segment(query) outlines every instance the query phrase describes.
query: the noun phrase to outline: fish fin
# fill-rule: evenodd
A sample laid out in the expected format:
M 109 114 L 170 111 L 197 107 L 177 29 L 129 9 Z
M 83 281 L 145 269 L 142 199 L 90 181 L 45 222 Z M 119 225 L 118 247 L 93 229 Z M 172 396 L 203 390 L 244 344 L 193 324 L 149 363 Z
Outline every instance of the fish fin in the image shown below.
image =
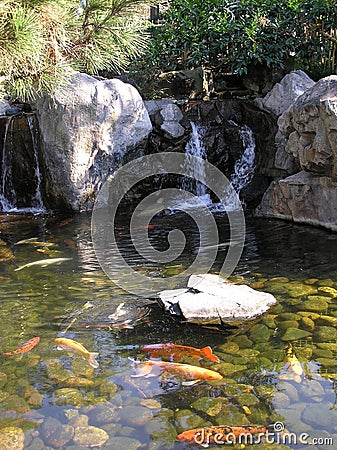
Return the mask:
M 95 352 L 90 352 L 87 358 L 89 365 L 94 368 L 98 368 L 99 366 L 99 364 L 95 358 L 99 356 L 99 353 Z
M 214 362 L 218 363 L 220 361 L 218 357 L 215 355 L 214 355 L 212 350 L 210 346 L 206 346 L 206 347 L 200 349 L 201 352 L 203 356 Z
M 138 377 L 147 376 L 151 373 L 152 367 L 151 365 L 146 365 L 148 366 L 143 365 L 141 366 L 139 365 L 136 369 L 136 373 L 130 376 L 133 377 Z
M 176 362 L 177 361 L 181 361 L 181 356 L 179 354 L 175 353 L 172 355 L 172 360 Z
M 185 381 L 181 383 L 183 387 L 184 386 L 193 386 L 193 385 L 198 383 L 202 380 L 198 379 L 197 380 Z

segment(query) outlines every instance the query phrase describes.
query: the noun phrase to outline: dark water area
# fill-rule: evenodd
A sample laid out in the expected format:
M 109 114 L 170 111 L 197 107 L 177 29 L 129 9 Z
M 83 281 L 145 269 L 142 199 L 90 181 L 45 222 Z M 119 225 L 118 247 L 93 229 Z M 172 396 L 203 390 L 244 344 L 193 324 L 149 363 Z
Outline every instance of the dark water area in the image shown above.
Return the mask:
M 246 218 L 246 239 L 242 255 L 230 281 L 274 294 L 279 302 L 266 315 L 237 327 L 214 329 L 179 322 L 163 312 L 156 302 L 126 292 L 104 273 L 98 262 L 93 248 L 90 214 L 82 214 L 70 218 L 3 214 L 0 218 L 0 354 L 0 448 L 73 450 L 94 447 L 105 449 L 177 449 L 200 448 L 197 443 L 178 442 L 175 436 L 188 429 L 219 425 L 238 426 L 275 425 L 276 433 L 249 447 L 263 449 L 305 448 L 328 449 L 337 445 L 336 381 L 337 377 L 337 269 L 336 263 L 337 235 L 322 229 L 274 220 Z M 200 238 L 196 224 L 182 212 L 155 216 L 147 232 L 151 243 L 159 252 L 168 248 L 167 233 L 179 227 L 185 233 L 186 245 L 182 255 L 172 262 L 156 264 L 137 254 L 130 238 L 129 215 L 127 211 L 120 215 L 115 228 L 118 246 L 129 265 L 143 275 L 165 279 L 177 274 L 190 265 L 197 255 Z M 166 372 L 137 377 L 132 359 L 144 361 L 150 357 L 140 348 L 147 344 L 168 342 L 200 348 L 210 345 L 221 362 L 183 356 L 182 362 L 211 369 L 221 374 L 223 379 L 186 385 L 183 379 Z M 80 353 L 58 350 L 54 338 L 72 338 L 91 352 L 97 352 L 98 368 L 92 368 Z M 108 318 L 119 309 L 124 309 L 134 327 L 107 328 Z M 215 215 L 219 231 L 219 242 L 225 244 L 230 238 L 227 220 L 222 212 Z M 32 337 L 40 337 L 38 344 L 26 352 L 4 357 Z M 211 272 L 218 272 L 229 249 L 225 245 L 219 247 Z M 16 270 L 27 263 L 50 258 L 62 258 L 59 264 L 33 265 Z M 134 323 L 142 307 L 151 309 L 147 317 Z M 243 448 L 238 441 L 231 448 Z M 293 353 L 286 353 L 290 342 Z M 107 249 L 107 258 L 114 258 Z M 211 448 L 223 447 L 211 443 Z

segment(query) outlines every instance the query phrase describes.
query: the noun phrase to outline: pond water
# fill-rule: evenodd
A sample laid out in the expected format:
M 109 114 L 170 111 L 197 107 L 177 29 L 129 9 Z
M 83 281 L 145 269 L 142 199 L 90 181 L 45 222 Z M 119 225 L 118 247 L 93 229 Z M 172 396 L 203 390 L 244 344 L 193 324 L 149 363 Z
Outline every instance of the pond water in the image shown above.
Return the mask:
M 177 442 L 176 435 L 188 429 L 216 425 L 274 425 L 282 433 L 269 435 L 267 441 L 253 444 L 249 448 L 308 448 L 334 448 L 337 444 L 337 270 L 336 263 L 337 235 L 324 230 L 273 220 L 247 218 L 246 242 L 241 259 L 232 277 L 232 282 L 245 284 L 274 294 L 279 303 L 264 316 L 239 327 L 202 328 L 177 321 L 162 312 L 157 303 L 128 294 L 107 277 L 98 264 L 91 240 L 91 215 L 83 214 L 71 218 L 4 215 L 0 217 L 1 242 L 0 249 L 1 316 L 0 353 L 11 352 L 34 336 L 41 339 L 30 351 L 0 358 L 0 449 L 83 449 L 91 446 L 106 449 L 176 449 L 199 448 L 197 443 Z M 223 376 L 222 380 L 200 382 L 193 385 L 185 385 L 183 380 L 165 373 L 149 377 L 136 377 L 132 359 L 147 360 L 150 355 L 141 350 L 142 345 L 168 342 L 201 348 L 210 345 L 221 362 L 185 357 L 182 362 L 215 370 Z M 137 256 L 130 242 L 126 214 L 117 225 L 117 234 L 123 246 L 125 258 L 142 273 L 164 278 L 172 276 L 191 263 L 198 245 L 198 232 L 186 215 L 177 213 L 154 218 L 148 231 L 150 240 L 165 250 L 167 233 L 175 227 L 184 230 L 188 239 L 182 257 L 170 264 L 152 265 Z M 81 354 L 58 350 L 54 338 L 71 338 L 83 344 L 89 351 L 98 353 L 99 368 L 92 368 Z M 134 328 L 109 328 L 104 326 L 121 303 L 133 320 L 142 308 L 151 307 L 148 316 L 134 323 Z M 57 264 L 44 267 L 37 265 L 14 270 L 25 264 L 47 258 L 68 258 Z M 222 242 L 228 239 L 228 229 L 223 214 L 217 216 Z M 220 247 L 212 272 L 218 271 L 226 252 L 226 247 Z M 243 448 L 238 441 L 232 448 Z

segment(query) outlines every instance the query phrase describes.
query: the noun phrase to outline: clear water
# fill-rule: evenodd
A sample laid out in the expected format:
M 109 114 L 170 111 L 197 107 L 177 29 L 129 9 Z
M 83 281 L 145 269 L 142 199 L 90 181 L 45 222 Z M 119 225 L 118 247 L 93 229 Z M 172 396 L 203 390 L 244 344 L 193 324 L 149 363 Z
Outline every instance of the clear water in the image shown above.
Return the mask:
M 64 441 L 62 449 L 88 448 L 79 445 L 74 433 L 81 422 L 105 431 L 109 439 L 101 448 L 170 448 L 179 449 L 198 448 L 197 444 L 176 442 L 176 434 L 190 428 L 213 425 L 266 425 L 282 421 L 288 433 L 305 434 L 322 440 L 309 448 L 334 448 L 326 439 L 332 437 L 337 442 L 336 380 L 337 376 L 337 340 L 333 333 L 337 316 L 337 305 L 333 290 L 337 288 L 336 250 L 337 235 L 323 230 L 279 221 L 248 218 L 244 252 L 234 274 L 233 281 L 274 293 L 280 303 L 265 316 L 236 328 L 213 330 L 176 322 L 160 310 L 156 303 L 138 299 L 120 289 L 101 271 L 93 251 L 90 230 L 90 216 L 83 214 L 71 219 L 14 215 L 1 215 L 0 312 L 1 321 L 0 352 L 9 352 L 34 336 L 40 337 L 40 343 L 26 354 L 0 358 L 0 443 L 9 427 L 24 430 L 24 449 L 60 448 L 61 436 Z M 140 345 L 169 342 L 197 347 L 211 346 L 220 359 L 220 365 L 204 360 L 189 358 L 183 361 L 221 371 L 224 376 L 222 381 L 206 381 L 190 386 L 184 386 L 181 380 L 167 375 L 133 378 L 133 367 L 129 358 L 144 359 L 149 356 L 140 350 Z M 129 236 L 127 212 L 119 218 L 116 229 L 125 258 L 141 272 L 160 277 L 168 277 L 190 264 L 195 255 L 198 244 L 198 230 L 186 214 L 173 214 L 155 217 L 149 230 L 149 239 L 160 249 L 165 249 L 167 232 L 177 227 L 184 231 L 187 239 L 186 248 L 179 260 L 163 265 L 150 264 L 135 254 Z M 90 327 L 107 319 L 122 302 L 132 312 L 137 304 L 151 303 L 152 309 L 147 321 L 138 323 L 133 329 L 107 329 Z M 308 336 L 291 342 L 303 370 L 300 379 L 284 365 L 285 331 L 295 326 L 309 332 Z M 92 369 L 81 355 L 58 351 L 54 339 L 63 335 L 80 342 L 91 351 L 98 352 L 99 369 Z M 32 266 L 16 272 L 18 266 L 47 257 L 72 259 L 61 264 L 44 267 Z M 228 239 L 228 229 L 224 214 L 220 212 L 217 216 L 221 243 Z M 283 447 L 274 442 L 261 444 L 256 448 L 308 448 L 305 443 L 286 443 Z M 320 297 L 324 308 L 318 312 L 303 307 L 311 296 Z M 212 271 L 216 272 L 227 251 L 224 245 L 219 251 Z M 50 436 L 56 426 L 51 417 L 63 427 L 56 442 Z M 15 244 L 21 240 L 33 237 L 46 244 Z M 88 300 L 93 306 L 86 310 Z

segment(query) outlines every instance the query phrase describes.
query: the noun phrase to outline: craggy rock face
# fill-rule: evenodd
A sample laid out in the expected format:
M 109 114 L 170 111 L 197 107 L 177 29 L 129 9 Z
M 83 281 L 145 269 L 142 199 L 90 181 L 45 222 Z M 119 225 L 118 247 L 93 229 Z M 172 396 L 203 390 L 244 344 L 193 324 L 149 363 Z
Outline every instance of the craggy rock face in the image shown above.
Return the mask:
M 276 159 L 281 167 L 283 163 L 283 169 L 288 168 L 293 175 L 282 180 L 274 181 L 267 191 L 257 211 L 258 215 L 291 219 L 295 221 L 320 225 L 337 231 L 337 210 L 336 206 L 337 186 L 337 76 L 333 75 L 320 80 L 297 99 L 292 106 L 281 115 L 278 121 L 279 129 L 276 138 L 279 144 Z
M 152 128 L 149 116 L 139 93 L 135 88 L 117 79 L 105 80 L 99 80 L 85 74 L 75 73 L 70 82 L 53 100 L 46 97 L 39 100 L 36 105 L 41 131 L 46 163 L 50 172 L 51 179 L 50 188 L 61 194 L 70 208 L 75 211 L 91 208 L 97 192 L 108 175 L 117 169 L 119 165 L 127 162 L 126 157 L 132 158 L 137 150 L 141 150 L 144 143 Z

